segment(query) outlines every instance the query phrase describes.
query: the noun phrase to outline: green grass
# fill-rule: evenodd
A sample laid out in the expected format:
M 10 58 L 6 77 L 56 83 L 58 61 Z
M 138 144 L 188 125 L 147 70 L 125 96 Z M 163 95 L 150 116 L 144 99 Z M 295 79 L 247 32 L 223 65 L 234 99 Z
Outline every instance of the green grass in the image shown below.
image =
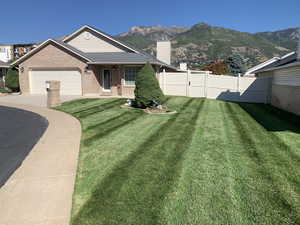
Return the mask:
M 139 110 L 121 108 L 120 104 L 126 101 L 122 99 L 85 99 L 69 102 L 57 108 L 70 114 L 81 120 L 83 132 L 76 184 L 73 200 L 72 225 L 105 225 L 118 224 L 135 225 L 232 224 L 242 225 L 251 224 L 267 225 L 300 224 L 300 118 L 267 105 L 244 103 L 232 103 L 213 100 L 197 99 L 182 97 L 169 97 L 166 104 L 179 113 L 171 115 L 148 115 Z
M 13 93 L 11 91 L 4 89 L 0 89 L 0 93 L 2 93 L 7 94 L 5 93 L 9 94 L 7 93 Z

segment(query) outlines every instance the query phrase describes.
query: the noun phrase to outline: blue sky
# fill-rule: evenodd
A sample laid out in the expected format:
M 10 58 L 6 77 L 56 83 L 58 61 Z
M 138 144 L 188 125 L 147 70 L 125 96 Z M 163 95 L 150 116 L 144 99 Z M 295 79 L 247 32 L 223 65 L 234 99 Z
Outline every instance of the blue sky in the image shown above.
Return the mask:
M 12 0 L 1 2 L 1 18 L 0 22 L 1 28 L 0 39 L 0 43 L 33 42 L 42 41 L 50 37 L 54 38 L 59 37 L 72 32 L 84 24 L 89 24 L 106 32 L 112 34 L 116 34 L 124 32 L 133 26 L 142 25 L 157 25 L 170 26 L 174 25 L 183 26 L 190 26 L 199 22 L 204 22 L 216 26 L 220 26 L 247 32 L 271 31 L 293 27 L 300 27 L 300 0 L 294 0 L 225 0 L 150 0 L 122 0 L 118 1 L 112 0 L 28 0 Z

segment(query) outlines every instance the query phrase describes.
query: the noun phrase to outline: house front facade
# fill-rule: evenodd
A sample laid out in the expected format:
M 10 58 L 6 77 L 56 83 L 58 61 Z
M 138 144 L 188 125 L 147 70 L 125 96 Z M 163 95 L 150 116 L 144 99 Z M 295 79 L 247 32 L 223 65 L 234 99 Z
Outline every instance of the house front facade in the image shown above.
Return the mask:
M 84 26 L 62 40 L 49 39 L 27 54 L 16 61 L 12 66 L 18 66 L 19 70 L 19 75 L 20 87 L 22 94 L 46 94 L 46 89 L 45 82 L 49 80 L 59 80 L 61 83 L 61 95 L 90 95 L 88 94 L 107 96 L 133 96 L 135 85 L 135 78 L 139 70 L 145 63 L 149 62 L 157 73 L 163 70 L 170 71 L 177 71 L 177 68 L 171 66 L 155 58 L 148 54 L 127 45 L 119 41 L 107 34 L 99 30 L 89 26 Z

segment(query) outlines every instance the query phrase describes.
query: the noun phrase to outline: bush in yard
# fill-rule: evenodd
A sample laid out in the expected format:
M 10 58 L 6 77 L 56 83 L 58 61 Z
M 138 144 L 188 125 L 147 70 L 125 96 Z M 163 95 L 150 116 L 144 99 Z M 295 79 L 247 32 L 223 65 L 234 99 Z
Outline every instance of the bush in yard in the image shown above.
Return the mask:
M 210 71 L 213 73 L 211 74 L 221 75 L 225 75 L 229 73 L 228 68 L 228 67 L 224 61 L 222 60 L 218 60 L 216 61 L 215 61 L 199 69 L 202 69 L 200 70 Z
M 10 68 L 7 73 L 5 77 L 5 86 L 11 90 L 15 92 L 19 91 L 19 80 L 18 71 L 14 68 Z
M 135 85 L 135 91 L 134 89 L 135 97 L 135 103 L 137 107 L 144 108 L 153 106 L 154 101 L 155 102 L 162 103 L 164 99 L 164 95 L 159 85 L 159 83 L 155 75 L 155 70 L 154 72 L 153 68 L 150 63 L 147 63 L 138 73 L 136 78 Z

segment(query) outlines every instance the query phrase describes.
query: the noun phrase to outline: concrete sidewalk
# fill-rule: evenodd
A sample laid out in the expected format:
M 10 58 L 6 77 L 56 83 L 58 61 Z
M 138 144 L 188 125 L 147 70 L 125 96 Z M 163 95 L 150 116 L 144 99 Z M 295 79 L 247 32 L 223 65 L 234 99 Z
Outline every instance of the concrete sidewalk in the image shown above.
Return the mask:
M 48 128 L 19 168 L 15 172 L 0 190 L 0 225 L 69 225 L 70 217 L 72 202 L 72 197 L 77 166 L 77 160 L 80 146 L 81 130 L 80 122 L 74 118 L 64 113 L 40 107 L 26 106 L 20 106 L 6 103 L 2 105 L 19 108 L 37 113 L 46 118 L 49 122 Z

